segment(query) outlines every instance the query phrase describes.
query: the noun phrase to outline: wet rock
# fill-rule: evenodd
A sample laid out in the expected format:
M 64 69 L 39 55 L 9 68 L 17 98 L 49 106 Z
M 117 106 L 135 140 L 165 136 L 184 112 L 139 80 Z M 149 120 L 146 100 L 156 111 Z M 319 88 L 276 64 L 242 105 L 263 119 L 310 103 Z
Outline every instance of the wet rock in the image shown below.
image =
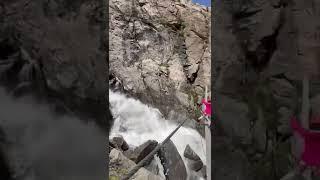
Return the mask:
M 198 170 L 198 174 L 200 175 L 200 177 L 206 178 L 207 176 L 206 172 L 206 168 L 207 168 L 205 164 L 200 170 L 199 172 Z
M 159 175 L 159 171 L 160 169 L 157 163 L 155 158 L 153 158 L 150 164 L 147 165 L 143 168 L 145 168 L 149 171 L 156 175 Z
M 184 157 L 188 158 L 187 159 L 187 162 L 188 166 L 191 170 L 196 171 L 196 172 L 202 169 L 203 167 L 203 163 L 199 156 L 195 153 L 189 145 L 187 145 L 184 152 Z
M 127 130 L 127 128 L 121 125 L 120 124 L 119 131 L 122 132 L 126 132 Z
M 164 168 L 164 173 L 167 179 L 170 180 L 184 180 L 187 178 L 187 174 L 185 165 L 177 149 L 174 144 L 170 139 L 166 144 L 165 143 L 161 149 L 160 148 L 159 156 L 162 164 Z
M 110 149 L 115 148 L 115 146 L 109 139 L 109 147 L 112 148 Z M 109 152 L 110 152 L 110 151 L 109 150 Z
M 186 160 L 189 162 L 187 163 L 189 168 L 192 170 L 197 172 L 197 171 L 201 170 L 203 166 L 203 162 L 200 160 L 196 161 L 192 160 Z
M 131 168 L 132 168 L 137 165 L 132 161 L 126 157 L 125 157 L 121 151 L 114 149 L 112 149 L 109 156 L 110 160 L 109 161 L 109 178 L 113 177 L 114 178 L 120 178 L 127 174 Z M 152 173 L 144 168 L 140 168 L 132 177 L 133 180 L 165 180 L 160 176 L 158 176 Z
M 111 141 L 111 143 L 113 146 L 114 147 L 120 150 L 125 151 L 129 149 L 129 146 L 122 136 L 115 136 L 117 137 L 113 137 Z
M 158 144 L 158 142 L 153 140 L 148 140 L 148 141 L 137 147 L 133 150 L 128 150 L 130 151 L 125 152 L 125 155 L 130 159 L 136 163 L 140 162 L 140 161 L 148 155 Z M 149 164 L 148 162 L 147 164 Z
M 201 160 L 199 156 L 194 152 L 190 146 L 191 145 L 187 145 L 184 151 L 184 157 L 188 158 L 188 159 L 196 161 Z

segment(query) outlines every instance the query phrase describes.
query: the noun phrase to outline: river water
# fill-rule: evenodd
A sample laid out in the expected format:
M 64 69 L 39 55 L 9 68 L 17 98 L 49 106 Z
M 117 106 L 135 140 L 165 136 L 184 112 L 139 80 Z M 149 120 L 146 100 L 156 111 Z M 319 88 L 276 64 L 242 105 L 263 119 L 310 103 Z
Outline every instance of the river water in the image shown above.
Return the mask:
M 149 140 L 155 140 L 160 143 L 178 126 L 177 121 L 164 119 L 158 109 L 149 106 L 137 100 L 130 98 L 123 94 L 109 90 L 109 99 L 112 113 L 115 119 L 115 121 L 110 133 L 110 138 L 115 137 L 113 136 L 121 135 L 131 147 L 135 147 L 140 145 Z M 190 146 L 199 156 L 205 165 L 205 141 L 197 131 L 191 128 L 185 127 L 181 127 L 175 134 L 171 139 L 172 140 L 186 165 L 186 160 L 183 155 L 186 145 L 190 144 Z M 187 169 L 189 180 L 190 178 L 190 171 Z M 201 179 L 199 178 L 191 178 L 194 179 Z

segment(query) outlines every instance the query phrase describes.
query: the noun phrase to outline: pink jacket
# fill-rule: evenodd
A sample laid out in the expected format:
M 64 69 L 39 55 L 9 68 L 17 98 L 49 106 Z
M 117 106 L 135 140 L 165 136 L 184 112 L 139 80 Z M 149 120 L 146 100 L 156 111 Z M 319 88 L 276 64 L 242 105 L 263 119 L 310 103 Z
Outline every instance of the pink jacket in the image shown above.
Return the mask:
M 202 111 L 204 115 L 211 116 L 211 101 L 210 100 L 206 101 L 205 99 L 202 99 L 202 104 L 203 108 Z
M 297 132 L 304 140 L 304 148 L 303 152 L 301 156 L 301 160 L 305 162 L 307 166 L 319 166 L 320 168 L 320 133 L 316 132 L 311 132 L 302 128 L 295 117 L 294 117 L 292 118 L 291 119 L 291 126 L 295 132 Z

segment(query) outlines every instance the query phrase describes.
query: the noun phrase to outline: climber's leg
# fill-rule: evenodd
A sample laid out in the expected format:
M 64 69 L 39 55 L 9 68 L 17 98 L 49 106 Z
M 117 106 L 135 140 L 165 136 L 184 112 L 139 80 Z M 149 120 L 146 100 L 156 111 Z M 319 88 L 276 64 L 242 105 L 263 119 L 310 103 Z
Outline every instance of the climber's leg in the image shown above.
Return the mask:
M 196 120 L 201 121 L 202 120 L 204 116 L 203 115 L 201 116 Z
M 209 128 L 211 123 L 210 120 L 208 116 L 204 116 L 203 120 L 203 124 L 209 126 Z

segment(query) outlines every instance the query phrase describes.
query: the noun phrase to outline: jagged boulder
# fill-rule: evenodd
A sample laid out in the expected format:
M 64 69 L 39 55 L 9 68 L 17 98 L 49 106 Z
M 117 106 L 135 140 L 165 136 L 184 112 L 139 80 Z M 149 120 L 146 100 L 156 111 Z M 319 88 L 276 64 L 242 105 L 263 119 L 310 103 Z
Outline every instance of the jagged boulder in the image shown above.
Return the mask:
M 167 179 L 168 180 L 184 180 L 187 178 L 187 174 L 185 165 L 183 160 L 174 144 L 170 139 L 166 144 L 163 145 L 159 152 L 159 156 L 162 164 L 164 168 L 164 173 Z
M 158 142 L 153 140 L 148 140 L 148 141 L 137 147 L 133 150 L 129 150 L 123 153 L 127 156 L 127 157 L 136 163 L 140 162 L 140 161 L 148 155 L 158 144 Z
M 116 136 L 115 138 L 114 136 L 110 142 L 113 145 L 111 146 L 120 150 L 125 151 L 129 149 L 129 146 L 122 136 Z
M 125 156 L 124 156 L 122 152 L 116 149 L 112 149 L 109 156 L 109 179 L 115 179 L 120 178 L 127 174 L 131 168 L 133 168 L 136 164 Z M 134 180 L 165 180 L 160 176 L 156 176 L 158 175 L 153 174 L 149 171 L 144 168 L 140 168 L 132 177 L 131 179 Z
M 184 152 L 184 157 L 188 158 L 189 159 L 194 160 L 196 161 L 201 160 L 199 156 L 194 152 L 190 146 L 191 145 L 187 145 Z
M 195 153 L 189 145 L 187 145 L 184 152 L 184 158 L 185 156 L 188 160 L 188 165 L 191 170 L 198 171 L 202 169 L 203 167 L 203 163 L 199 156 Z

